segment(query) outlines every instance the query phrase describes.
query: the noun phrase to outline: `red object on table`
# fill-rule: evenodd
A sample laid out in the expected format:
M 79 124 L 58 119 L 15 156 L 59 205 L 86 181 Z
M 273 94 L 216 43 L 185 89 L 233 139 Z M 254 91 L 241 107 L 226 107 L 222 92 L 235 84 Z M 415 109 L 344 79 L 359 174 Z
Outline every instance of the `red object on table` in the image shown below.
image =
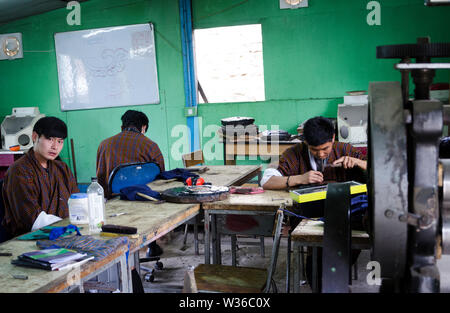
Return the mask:
M 199 185 L 203 185 L 205 182 L 203 178 L 201 177 L 196 178 L 192 179 L 192 177 L 189 177 L 186 181 L 187 186 Z

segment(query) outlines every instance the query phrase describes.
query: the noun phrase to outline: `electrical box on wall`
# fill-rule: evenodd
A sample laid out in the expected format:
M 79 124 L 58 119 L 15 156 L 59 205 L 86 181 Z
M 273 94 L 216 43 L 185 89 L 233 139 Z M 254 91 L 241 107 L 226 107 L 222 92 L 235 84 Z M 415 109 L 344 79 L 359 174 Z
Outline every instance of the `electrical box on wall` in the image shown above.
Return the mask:
M 0 60 L 8 59 L 9 60 L 14 59 L 23 58 L 22 39 L 22 33 L 12 33 L 10 34 L 0 34 Z
M 280 9 L 294 9 L 304 7 L 308 7 L 308 0 L 280 0 Z
M 192 106 L 188 107 L 185 107 L 185 117 L 188 117 L 197 116 L 197 106 Z

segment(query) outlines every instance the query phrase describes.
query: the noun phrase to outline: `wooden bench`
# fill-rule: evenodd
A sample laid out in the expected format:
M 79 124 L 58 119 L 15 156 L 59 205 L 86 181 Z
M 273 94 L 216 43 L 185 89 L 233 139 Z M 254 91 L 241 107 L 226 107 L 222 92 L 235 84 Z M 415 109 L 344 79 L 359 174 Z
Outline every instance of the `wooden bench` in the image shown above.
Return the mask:
M 313 247 L 313 255 L 312 270 L 313 274 L 312 281 L 312 288 L 313 292 L 317 291 L 317 248 L 322 246 L 323 241 L 324 223 L 320 221 L 303 219 L 291 233 L 291 240 L 293 241 L 294 261 L 294 292 L 300 292 L 300 282 L 300 273 L 303 273 L 303 247 Z M 364 231 L 352 230 L 352 248 L 357 249 L 370 249 L 371 247 L 370 239 L 368 233 Z

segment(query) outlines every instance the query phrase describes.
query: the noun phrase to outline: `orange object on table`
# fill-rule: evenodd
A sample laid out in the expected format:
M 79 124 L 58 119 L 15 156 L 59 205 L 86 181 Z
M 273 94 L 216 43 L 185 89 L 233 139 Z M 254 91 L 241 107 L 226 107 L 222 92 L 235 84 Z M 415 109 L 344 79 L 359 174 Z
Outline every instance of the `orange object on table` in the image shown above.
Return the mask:
M 10 145 L 9 150 L 14 151 L 19 151 L 20 149 L 20 145 L 13 145 L 15 146 L 11 146 Z

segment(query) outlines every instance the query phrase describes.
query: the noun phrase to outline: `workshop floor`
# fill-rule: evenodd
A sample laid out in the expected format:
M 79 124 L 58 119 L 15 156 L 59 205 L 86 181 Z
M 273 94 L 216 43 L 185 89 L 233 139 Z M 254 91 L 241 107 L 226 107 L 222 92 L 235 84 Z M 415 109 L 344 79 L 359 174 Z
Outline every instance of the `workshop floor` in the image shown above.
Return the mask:
M 150 293 L 177 293 L 182 292 L 183 283 L 185 274 L 188 269 L 204 262 L 203 243 L 203 233 L 198 234 L 201 242 L 199 245 L 200 255 L 195 255 L 194 251 L 193 228 L 190 224 L 186 246 L 183 248 L 184 225 L 178 228 L 157 241 L 164 251 L 161 260 L 164 266 L 162 270 L 155 271 L 155 280 L 152 282 L 146 282 L 144 278 L 145 270 L 141 272 L 145 292 Z M 237 261 L 239 266 L 246 266 L 267 268 L 270 260 L 272 243 L 272 238 L 265 238 L 265 257 L 260 256 L 259 238 L 239 237 L 238 242 Z M 366 278 L 370 271 L 365 268 L 370 258 L 370 251 L 362 251 L 358 259 L 358 280 L 353 280 L 352 284 L 350 288 L 352 293 L 371 293 L 378 292 L 379 287 L 367 285 Z M 274 277 L 279 293 L 286 293 L 286 264 L 287 242 L 287 238 L 282 238 L 280 246 L 277 269 Z M 229 236 L 222 236 L 222 263 L 226 265 L 231 265 L 231 242 Z M 301 285 L 300 292 L 310 293 L 311 290 L 308 285 Z M 142 263 L 142 265 L 149 268 L 153 268 L 154 262 Z M 294 291 L 291 277 L 291 285 L 290 292 Z M 144 250 L 141 250 L 141 257 L 145 256 Z M 291 273 L 293 273 L 293 264 L 291 260 Z

